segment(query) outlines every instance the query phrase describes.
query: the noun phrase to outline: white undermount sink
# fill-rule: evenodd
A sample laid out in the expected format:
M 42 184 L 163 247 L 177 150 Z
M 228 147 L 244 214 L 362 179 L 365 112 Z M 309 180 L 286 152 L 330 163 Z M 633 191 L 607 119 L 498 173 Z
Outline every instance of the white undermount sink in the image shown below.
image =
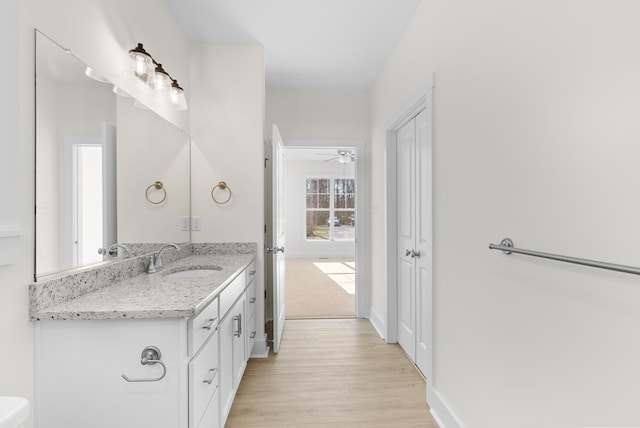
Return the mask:
M 219 272 L 223 268 L 216 266 L 213 267 L 201 268 L 194 268 L 182 270 L 170 273 L 165 275 L 168 278 L 195 278 L 207 276 Z
M 16 428 L 21 427 L 24 422 L 28 419 L 29 413 L 29 403 L 25 398 L 9 396 L 0 396 L 0 428 Z

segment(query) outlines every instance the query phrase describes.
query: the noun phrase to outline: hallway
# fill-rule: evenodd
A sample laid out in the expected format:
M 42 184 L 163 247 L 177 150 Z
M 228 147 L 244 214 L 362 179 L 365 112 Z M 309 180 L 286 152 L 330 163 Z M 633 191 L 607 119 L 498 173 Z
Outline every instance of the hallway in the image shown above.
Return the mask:
M 287 320 L 279 355 L 267 358 L 250 360 L 225 427 L 232 428 L 259 427 L 263 428 L 324 427 L 415 427 L 436 428 L 425 401 L 425 382 L 397 345 L 389 345 L 380 339 L 368 321 L 363 319 L 326 319 L 322 320 Z

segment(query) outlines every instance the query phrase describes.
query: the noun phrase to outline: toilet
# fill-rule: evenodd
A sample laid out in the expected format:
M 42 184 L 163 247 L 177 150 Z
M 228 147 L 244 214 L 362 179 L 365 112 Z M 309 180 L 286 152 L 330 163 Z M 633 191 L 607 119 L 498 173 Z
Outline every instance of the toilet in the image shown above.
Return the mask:
M 0 396 L 0 428 L 22 428 L 29 417 L 29 404 L 26 398 L 9 396 Z

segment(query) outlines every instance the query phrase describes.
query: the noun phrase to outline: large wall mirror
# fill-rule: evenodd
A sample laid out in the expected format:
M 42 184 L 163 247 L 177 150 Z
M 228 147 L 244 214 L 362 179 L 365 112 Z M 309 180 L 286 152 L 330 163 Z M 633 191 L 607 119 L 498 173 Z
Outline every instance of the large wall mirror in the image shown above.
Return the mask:
M 92 73 L 90 68 L 46 36 L 36 30 L 36 188 L 35 281 L 71 270 L 112 261 L 127 254 L 121 249 L 111 254 L 106 250 L 118 242 L 133 248 L 145 248 L 146 243 L 185 243 L 190 241 L 188 222 L 190 212 L 190 137 L 135 100 L 115 89 L 113 84 Z

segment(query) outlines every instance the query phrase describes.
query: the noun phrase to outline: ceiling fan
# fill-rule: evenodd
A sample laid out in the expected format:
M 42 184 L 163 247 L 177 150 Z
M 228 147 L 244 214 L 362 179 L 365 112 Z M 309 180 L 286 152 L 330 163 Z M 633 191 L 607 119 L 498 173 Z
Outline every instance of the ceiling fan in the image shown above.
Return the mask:
M 349 150 L 339 149 L 337 152 L 337 156 L 330 155 L 326 154 L 318 153 L 319 155 L 330 156 L 334 156 L 322 162 L 326 162 L 336 160 L 340 163 L 345 164 L 353 162 L 355 159 L 355 153 Z

